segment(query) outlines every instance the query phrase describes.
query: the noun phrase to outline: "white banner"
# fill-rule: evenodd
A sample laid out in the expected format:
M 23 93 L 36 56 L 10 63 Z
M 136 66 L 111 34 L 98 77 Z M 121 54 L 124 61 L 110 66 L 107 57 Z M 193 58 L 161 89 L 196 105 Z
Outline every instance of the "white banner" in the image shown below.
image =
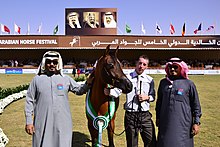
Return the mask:
M 189 70 L 189 73 L 187 74 L 194 75 L 220 75 L 220 70 L 207 70 L 203 69 L 205 70 Z M 166 74 L 164 69 L 148 69 L 144 72 L 146 72 L 146 74 L 164 74 L 164 75 Z M 38 69 L 21 69 L 23 70 L 23 74 L 36 74 L 37 70 Z M 72 70 L 74 69 L 63 69 L 63 73 L 68 74 L 72 74 Z M 123 71 L 125 74 L 126 75 L 130 73 L 130 72 L 134 70 L 135 69 L 123 69 Z M 0 69 L 0 74 L 5 74 L 5 69 Z

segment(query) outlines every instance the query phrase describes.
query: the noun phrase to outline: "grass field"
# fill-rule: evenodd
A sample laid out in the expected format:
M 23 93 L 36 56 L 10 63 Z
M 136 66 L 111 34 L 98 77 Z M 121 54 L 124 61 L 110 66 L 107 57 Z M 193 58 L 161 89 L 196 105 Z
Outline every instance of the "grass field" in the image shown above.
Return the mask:
M 199 94 L 202 108 L 201 129 L 199 134 L 195 138 L 195 147 L 216 147 L 220 146 L 220 86 L 219 82 L 220 80 L 220 76 L 214 75 L 210 76 L 204 75 L 199 75 L 195 76 L 190 76 L 190 79 L 193 80 L 197 87 Z M 24 130 L 25 123 L 24 112 L 24 98 L 13 103 L 6 108 L 3 113 L 0 117 L 0 127 L 8 137 L 10 139 L 7 147 L 31 147 L 31 136 L 27 135 Z M 87 127 L 87 122 L 85 114 L 85 96 L 77 96 L 71 93 L 70 92 L 69 97 L 73 120 L 74 146 L 79 147 L 89 146 L 91 145 L 89 133 Z M 22 84 L 26 84 L 30 82 L 34 75 L 30 74 L 26 75 L 10 75 L 0 74 L 0 87 L 5 88 L 11 87 L 15 87 Z M 120 104 L 119 108 L 117 112 L 116 123 L 116 128 L 115 133 L 121 133 L 124 129 L 123 124 L 124 112 L 123 108 L 123 104 L 125 100 L 125 95 L 120 96 Z M 125 133 L 120 136 L 114 136 L 115 142 L 116 147 L 122 147 L 126 146 L 125 137 Z M 161 78 L 163 78 L 163 75 L 153 75 L 155 82 L 155 89 L 157 90 L 158 85 Z M 108 146 L 107 139 L 106 129 L 103 133 L 103 144 Z M 151 105 L 151 111 L 153 115 L 153 119 L 155 122 L 155 101 Z M 143 146 L 141 139 L 139 142 L 139 147 Z

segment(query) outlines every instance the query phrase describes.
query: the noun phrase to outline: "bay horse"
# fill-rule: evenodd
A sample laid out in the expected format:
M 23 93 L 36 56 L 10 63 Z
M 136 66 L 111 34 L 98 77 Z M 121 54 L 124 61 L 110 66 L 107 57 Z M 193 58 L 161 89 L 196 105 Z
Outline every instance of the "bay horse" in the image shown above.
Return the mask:
M 86 97 L 86 114 L 88 122 L 88 127 L 92 140 L 92 146 L 97 146 L 97 143 L 99 132 L 96 124 L 98 120 L 102 119 L 101 120 L 106 123 L 103 127 L 104 129 L 107 128 L 109 145 L 110 147 L 114 147 L 113 135 L 115 127 L 115 123 L 114 121 L 116 116 L 115 113 L 118 107 L 119 102 L 119 98 L 113 99 L 115 98 L 110 98 L 104 94 L 104 89 L 108 84 L 114 87 L 116 87 L 122 90 L 122 93 L 127 93 L 131 92 L 132 88 L 132 84 L 130 80 L 125 75 L 122 70 L 121 64 L 117 57 L 118 49 L 119 47 L 113 50 L 110 50 L 110 45 L 108 45 L 105 52 L 103 56 L 101 56 L 97 62 L 95 69 L 92 74 L 94 74 L 89 76 L 94 76 L 93 83 L 91 88 Z

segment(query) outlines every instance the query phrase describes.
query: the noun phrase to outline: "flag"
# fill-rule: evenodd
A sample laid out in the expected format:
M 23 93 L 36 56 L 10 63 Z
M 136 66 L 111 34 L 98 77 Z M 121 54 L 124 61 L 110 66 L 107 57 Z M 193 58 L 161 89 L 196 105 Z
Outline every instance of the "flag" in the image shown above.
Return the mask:
M 212 25 L 210 26 L 205 30 L 208 31 L 209 31 L 215 28 L 215 27 L 216 26 Z
M 200 32 L 201 30 L 202 23 L 201 22 L 196 30 L 194 30 L 194 34 L 197 34 L 199 30 Z
M 21 28 L 16 24 L 14 24 L 14 31 L 18 33 L 19 34 L 20 34 Z
M 186 35 L 185 34 L 185 22 L 182 29 L 182 36 Z
M 58 31 L 58 26 L 57 24 L 53 31 L 53 34 L 56 35 Z
M 162 34 L 162 31 L 159 25 L 156 23 L 156 29 L 157 33 Z
M 170 33 L 173 34 L 175 33 L 175 30 L 173 25 L 171 23 L 170 26 Z
M 37 31 L 39 33 L 41 33 L 42 25 L 42 23 L 41 23 L 38 28 Z
M 31 34 L 30 33 L 30 26 L 28 22 L 27 31 L 27 35 Z
M 131 33 L 131 29 L 126 23 L 126 29 L 125 27 L 126 33 Z
M 142 22 L 141 29 L 144 35 L 145 33 L 146 35 L 146 29 L 145 31 L 144 26 Z
M 1 31 L 4 32 L 8 32 L 10 35 L 10 31 L 8 27 L 2 24 L 1 25 Z

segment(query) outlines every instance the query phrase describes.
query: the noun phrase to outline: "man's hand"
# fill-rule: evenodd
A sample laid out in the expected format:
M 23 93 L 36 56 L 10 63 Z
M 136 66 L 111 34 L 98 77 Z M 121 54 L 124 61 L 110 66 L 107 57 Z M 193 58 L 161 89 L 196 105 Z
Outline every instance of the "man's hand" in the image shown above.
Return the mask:
M 139 100 L 140 102 L 147 101 L 148 101 L 150 97 L 146 95 L 140 95 L 142 94 L 138 95 Z
M 30 124 L 25 126 L 25 130 L 29 135 L 33 135 L 35 133 L 35 129 L 33 124 Z
M 197 124 L 193 124 L 192 129 L 192 134 L 193 136 L 198 134 L 200 129 L 200 125 Z
M 95 77 L 94 71 L 92 71 L 92 72 L 87 79 L 86 83 L 87 83 L 88 86 L 91 86 Z

